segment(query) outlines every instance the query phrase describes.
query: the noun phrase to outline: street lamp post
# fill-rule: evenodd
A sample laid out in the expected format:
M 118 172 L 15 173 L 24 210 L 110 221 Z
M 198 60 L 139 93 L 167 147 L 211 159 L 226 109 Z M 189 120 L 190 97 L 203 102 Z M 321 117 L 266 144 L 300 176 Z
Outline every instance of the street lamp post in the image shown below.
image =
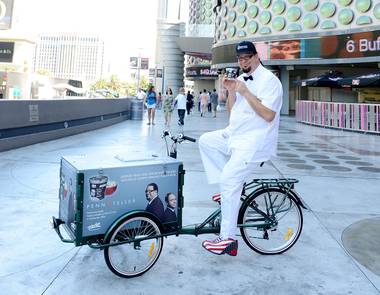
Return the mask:
M 165 66 L 163 66 L 162 69 L 162 77 L 161 84 L 162 94 L 164 91 L 165 87 L 167 88 L 165 84 Z
M 137 72 L 137 91 L 140 87 L 140 74 L 141 62 L 141 58 L 139 55 L 138 59 Z
M 137 92 L 140 87 L 140 77 L 141 61 L 141 52 L 142 48 L 138 48 L 139 50 L 138 58 L 137 63 Z
M 155 65 L 154 78 L 154 86 L 157 87 L 156 85 L 157 81 L 157 64 Z

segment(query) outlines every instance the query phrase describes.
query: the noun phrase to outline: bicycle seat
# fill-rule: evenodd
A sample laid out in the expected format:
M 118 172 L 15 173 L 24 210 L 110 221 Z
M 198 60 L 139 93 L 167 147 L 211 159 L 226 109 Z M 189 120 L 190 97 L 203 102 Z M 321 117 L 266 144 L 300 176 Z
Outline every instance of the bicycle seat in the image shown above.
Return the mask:
M 264 161 L 249 161 L 245 163 L 248 165 L 257 165 L 261 167 L 266 163 L 271 161 L 270 160 L 266 160 Z
M 221 195 L 220 193 L 214 195 L 213 194 L 212 199 L 214 202 L 218 202 L 220 205 Z
M 296 179 L 292 178 L 260 178 L 258 179 L 253 179 L 252 181 L 256 183 L 265 184 L 275 184 L 280 185 L 278 184 L 285 185 L 292 184 L 300 182 Z

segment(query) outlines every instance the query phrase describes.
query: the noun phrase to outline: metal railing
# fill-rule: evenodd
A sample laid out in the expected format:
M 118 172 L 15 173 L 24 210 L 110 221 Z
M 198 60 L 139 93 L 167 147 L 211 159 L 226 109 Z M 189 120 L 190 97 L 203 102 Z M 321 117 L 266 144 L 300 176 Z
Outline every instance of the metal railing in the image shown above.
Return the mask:
M 296 120 L 299 122 L 325 127 L 372 133 L 380 134 L 380 104 L 341 103 L 306 101 L 296 101 Z

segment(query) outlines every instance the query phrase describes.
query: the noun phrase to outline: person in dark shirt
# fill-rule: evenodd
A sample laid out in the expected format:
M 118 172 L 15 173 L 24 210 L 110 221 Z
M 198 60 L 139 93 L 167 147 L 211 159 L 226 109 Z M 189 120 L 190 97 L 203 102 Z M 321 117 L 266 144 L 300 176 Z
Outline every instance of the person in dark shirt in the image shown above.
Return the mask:
M 167 205 L 166 209 L 164 213 L 164 222 L 166 227 L 168 231 L 174 231 L 176 230 L 178 226 L 178 222 L 176 212 L 177 201 L 176 197 L 173 193 L 169 192 L 170 193 L 167 193 L 165 197 L 165 201 Z
M 187 98 L 186 105 L 187 115 L 190 115 L 190 112 L 193 107 L 194 101 L 194 97 L 190 92 L 189 90 L 187 94 Z
M 167 206 L 167 207 L 164 213 L 164 222 L 177 222 L 176 210 L 175 210 L 177 202 L 176 197 L 173 193 L 167 193 L 166 197 L 165 195 L 165 199 Z
M 211 104 L 212 106 L 213 116 L 215 119 L 216 115 L 218 102 L 218 92 L 217 94 L 216 89 L 213 89 L 213 91 L 210 96 Z
M 164 207 L 162 202 L 158 195 L 158 187 L 156 183 L 151 183 L 147 185 L 145 192 L 146 198 L 149 203 L 148 204 L 145 210 L 155 215 L 162 223 L 164 220 Z

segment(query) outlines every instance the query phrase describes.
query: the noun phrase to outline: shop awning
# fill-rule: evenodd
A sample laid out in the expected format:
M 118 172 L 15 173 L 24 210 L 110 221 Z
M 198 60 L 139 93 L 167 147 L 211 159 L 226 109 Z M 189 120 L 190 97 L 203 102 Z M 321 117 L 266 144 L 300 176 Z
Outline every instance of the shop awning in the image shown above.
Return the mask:
M 293 83 L 298 86 L 302 86 L 321 87 L 326 87 L 330 88 L 330 101 L 332 101 L 332 89 L 335 88 L 340 88 L 342 87 L 338 82 L 343 79 L 343 75 L 341 72 L 335 71 L 328 71 L 322 75 L 315 77 L 307 79 L 294 81 Z
M 340 72 L 334 71 L 330 71 L 328 72 L 327 72 L 322 75 L 315 77 L 301 80 L 297 80 L 292 83 L 296 84 L 294 85 L 301 86 L 322 87 L 337 88 L 343 87 L 339 84 L 339 81 L 343 79 L 343 74 Z
M 373 72 L 375 73 L 363 74 L 345 78 L 340 80 L 339 83 L 342 87 L 351 87 L 355 88 L 366 87 L 380 87 L 380 72 Z
M 82 94 L 86 93 L 86 90 L 82 88 L 75 87 L 71 85 L 64 83 L 59 83 L 52 86 L 52 87 L 57 90 L 70 90 L 78 94 Z

